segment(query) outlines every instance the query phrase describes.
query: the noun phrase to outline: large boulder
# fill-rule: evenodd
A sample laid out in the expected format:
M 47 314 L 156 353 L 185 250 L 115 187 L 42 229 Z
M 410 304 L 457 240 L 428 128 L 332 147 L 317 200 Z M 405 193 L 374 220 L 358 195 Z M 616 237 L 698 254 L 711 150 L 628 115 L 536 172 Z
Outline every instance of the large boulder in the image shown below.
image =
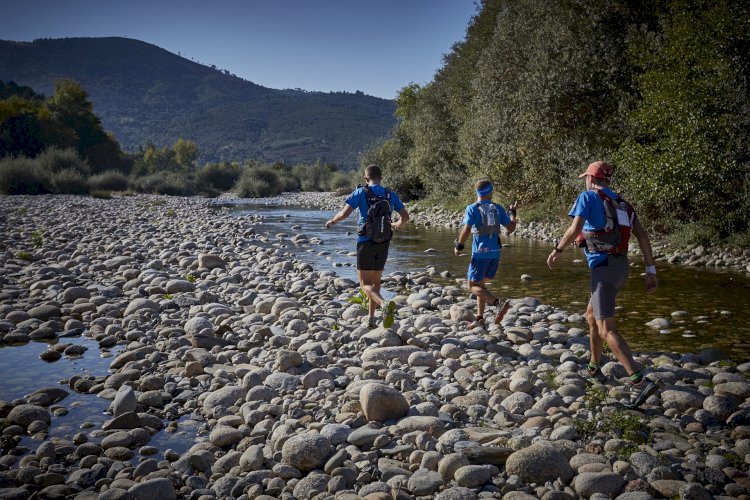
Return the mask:
M 332 448 L 328 439 L 318 433 L 313 432 L 303 433 L 291 437 L 285 441 L 282 447 L 282 461 L 304 472 L 313 470 L 322 467 L 331 454 Z
M 48 426 L 51 422 L 51 413 L 46 409 L 39 406 L 27 404 L 22 404 L 13 408 L 8 414 L 7 419 L 11 423 L 19 425 L 25 429 L 33 422 L 38 421 L 44 421 Z
M 409 405 L 402 393 L 391 386 L 380 384 L 369 384 L 362 387 L 360 391 L 360 403 L 367 419 L 371 421 L 383 421 L 397 419 L 402 417 L 409 411 Z
M 568 483 L 575 473 L 565 455 L 548 444 L 533 444 L 532 446 L 522 449 L 511 454 L 505 462 L 506 470 L 510 475 L 518 475 L 524 482 L 541 484 L 559 479 L 564 483 Z

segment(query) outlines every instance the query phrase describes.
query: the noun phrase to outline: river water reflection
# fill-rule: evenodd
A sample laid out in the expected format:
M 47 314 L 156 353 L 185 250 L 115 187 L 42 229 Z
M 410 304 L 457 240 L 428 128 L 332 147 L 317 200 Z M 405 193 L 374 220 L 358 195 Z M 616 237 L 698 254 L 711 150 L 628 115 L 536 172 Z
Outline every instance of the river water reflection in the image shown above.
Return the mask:
M 645 295 L 643 279 L 639 275 L 644 271 L 641 257 L 632 257 L 630 279 L 618 298 L 618 328 L 634 349 L 642 351 L 661 350 L 696 353 L 705 348 L 714 347 L 722 349 L 738 361 L 750 360 L 750 276 L 745 273 L 674 265 L 657 261 L 659 288 L 654 295 Z M 503 236 L 504 245 L 499 272 L 490 287 L 498 296 L 514 298 L 533 296 L 548 304 L 562 308 L 570 313 L 582 313 L 588 301 L 588 270 L 582 250 L 569 248 L 560 257 L 554 270 L 547 269 L 546 260 L 552 245 L 543 241 Z M 332 212 L 291 207 L 237 206 L 231 208 L 236 215 L 263 214 L 264 224 L 256 227 L 256 233 L 267 233 L 272 240 L 279 232 L 292 236 L 299 233 L 323 239 L 323 245 L 297 249 L 289 242 L 289 250 L 302 260 L 310 262 L 318 269 L 333 269 L 341 276 L 356 279 L 355 258 L 351 255 L 355 248 L 356 221 L 354 215 L 330 230 L 323 229 L 324 222 L 332 216 Z M 451 280 L 465 277 L 469 256 L 455 257 L 452 252 L 452 243 L 458 231 L 446 228 L 409 226 L 396 235 L 392 243 L 385 273 L 396 271 L 411 272 L 434 268 L 439 272 L 449 271 Z M 661 331 L 652 329 L 644 324 L 657 317 L 671 318 L 672 327 Z M 670 317 L 675 311 L 686 311 L 685 317 Z M 522 282 L 521 275 L 529 275 L 534 279 Z

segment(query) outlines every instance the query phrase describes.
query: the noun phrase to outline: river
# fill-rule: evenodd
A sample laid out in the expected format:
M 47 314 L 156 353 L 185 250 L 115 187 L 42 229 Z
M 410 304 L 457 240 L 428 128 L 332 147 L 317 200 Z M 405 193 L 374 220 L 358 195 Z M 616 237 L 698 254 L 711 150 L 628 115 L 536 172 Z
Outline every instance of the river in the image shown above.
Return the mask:
M 631 258 L 631 274 L 627 284 L 618 297 L 618 327 L 633 349 L 641 351 L 672 351 L 697 353 L 706 348 L 720 348 L 738 361 L 750 360 L 750 275 L 733 271 L 674 265 L 663 261 L 657 262 L 659 286 L 655 294 L 645 294 L 641 274 L 644 268 L 642 259 L 637 256 Z M 588 270 L 582 250 L 569 248 L 558 258 L 558 264 L 552 271 L 546 267 L 546 259 L 551 249 L 551 243 L 504 235 L 500 269 L 490 288 L 495 294 L 505 298 L 537 297 L 544 303 L 562 308 L 571 313 L 583 313 L 588 300 Z M 278 241 L 277 234 L 284 233 L 291 237 L 299 233 L 323 239 L 323 244 L 313 248 L 295 247 L 287 238 L 288 250 L 320 270 L 333 269 L 341 276 L 356 279 L 354 250 L 355 246 L 356 219 L 354 215 L 329 230 L 323 228 L 324 222 L 332 216 L 333 212 L 301 208 L 236 205 L 230 209 L 237 215 L 260 214 L 264 216 L 263 225 L 256 227 L 258 233 L 266 233 L 271 241 Z M 433 268 L 437 274 L 449 272 L 446 282 L 465 277 L 469 256 L 455 257 L 452 250 L 457 231 L 440 227 L 416 227 L 410 225 L 398 233 L 392 242 L 385 272 L 413 272 Z M 672 327 L 658 330 L 645 324 L 657 317 L 670 319 Z M 522 281 L 523 274 L 532 277 Z

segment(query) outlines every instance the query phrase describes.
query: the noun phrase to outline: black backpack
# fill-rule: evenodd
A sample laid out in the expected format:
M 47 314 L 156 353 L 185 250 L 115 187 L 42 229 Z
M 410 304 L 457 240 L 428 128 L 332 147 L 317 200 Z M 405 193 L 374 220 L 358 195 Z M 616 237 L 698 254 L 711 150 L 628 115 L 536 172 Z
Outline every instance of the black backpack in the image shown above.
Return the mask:
M 376 243 L 383 243 L 391 240 L 393 235 L 391 216 L 392 210 L 390 200 L 391 193 L 390 189 L 385 188 L 385 195 L 381 197 L 377 196 L 367 185 L 363 187 L 365 193 L 368 206 L 367 215 L 364 224 L 360 225 L 358 231 L 358 235 L 365 236 L 370 240 Z

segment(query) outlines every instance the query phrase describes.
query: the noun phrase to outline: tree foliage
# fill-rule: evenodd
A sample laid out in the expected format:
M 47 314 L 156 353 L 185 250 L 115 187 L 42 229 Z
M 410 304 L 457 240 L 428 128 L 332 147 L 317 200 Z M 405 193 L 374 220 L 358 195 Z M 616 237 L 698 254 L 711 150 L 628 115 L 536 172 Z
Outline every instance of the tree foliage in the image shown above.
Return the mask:
M 486 176 L 492 178 L 505 199 L 515 198 L 562 212 L 581 186 L 576 176 L 590 162 L 602 158 L 615 164 L 619 189 L 636 203 L 643 218 L 668 231 L 681 216 L 715 225 L 723 235 L 747 229 L 747 215 L 750 211 L 748 137 L 750 133 L 748 95 L 750 39 L 748 2 L 667 0 L 646 3 L 629 0 L 482 0 L 463 40 L 455 45 L 430 83 L 403 87 L 397 99 L 397 124 L 387 139 L 364 155 L 362 163 L 378 162 L 397 187 L 406 189 L 408 195 L 443 199 L 469 193 L 472 180 Z M 664 214 L 676 214 L 666 222 Z
M 0 82 L 0 157 L 11 156 L 22 156 L 33 158 L 49 148 L 62 150 L 71 149 L 83 160 L 94 173 L 110 169 L 127 170 L 129 163 L 119 146 L 115 138 L 104 130 L 98 117 L 94 114 L 93 107 L 85 90 L 75 81 L 68 79 L 57 80 L 52 96 L 46 99 L 28 87 L 19 86 L 12 82 Z

